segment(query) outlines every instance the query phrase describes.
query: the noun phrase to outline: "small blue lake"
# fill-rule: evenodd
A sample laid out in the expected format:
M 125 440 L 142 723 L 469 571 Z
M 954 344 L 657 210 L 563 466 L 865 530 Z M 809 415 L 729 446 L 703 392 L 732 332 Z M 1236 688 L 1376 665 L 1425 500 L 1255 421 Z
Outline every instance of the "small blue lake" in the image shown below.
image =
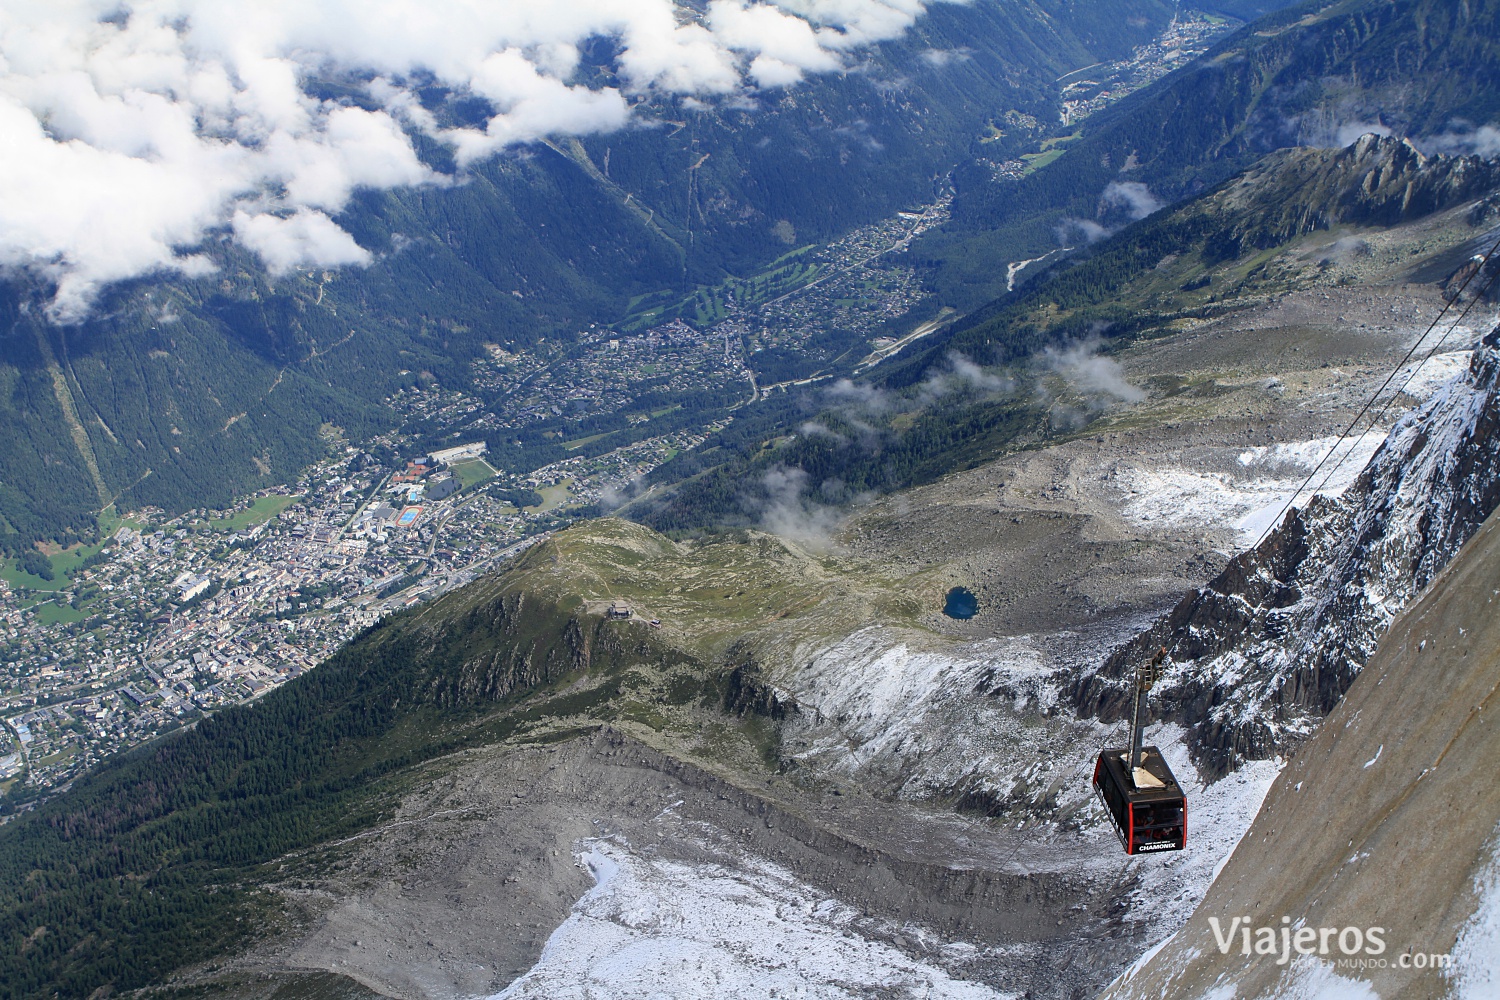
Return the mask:
M 954 587 L 947 593 L 943 610 L 943 614 L 953 619 L 964 620 L 972 619 L 978 612 L 978 601 L 976 595 L 964 587 Z

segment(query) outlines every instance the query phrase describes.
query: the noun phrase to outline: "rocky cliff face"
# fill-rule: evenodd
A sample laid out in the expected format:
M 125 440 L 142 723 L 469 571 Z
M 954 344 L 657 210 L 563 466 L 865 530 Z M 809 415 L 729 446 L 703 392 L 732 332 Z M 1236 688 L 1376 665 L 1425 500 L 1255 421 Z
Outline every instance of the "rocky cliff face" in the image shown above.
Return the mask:
M 1278 777 L 1256 819 L 1197 910 L 1181 929 L 1104 993 L 1112 999 L 1311 997 L 1493 998 L 1500 992 L 1500 871 L 1495 824 L 1500 817 L 1500 784 L 1493 780 L 1500 694 L 1500 619 L 1495 612 L 1500 556 L 1500 519 L 1492 517 L 1416 602 L 1393 623 L 1348 696 Z M 1277 936 L 1276 954 L 1252 953 L 1242 931 L 1248 925 L 1258 943 L 1265 927 Z M 1294 936 L 1307 927 L 1318 933 L 1291 937 L 1284 956 L 1280 942 L 1284 927 Z
M 1239 218 L 1241 234 L 1254 234 L 1261 245 L 1278 244 L 1302 234 L 1339 225 L 1390 226 L 1448 209 L 1492 190 L 1500 183 L 1500 164 L 1476 156 L 1424 155 L 1406 140 L 1369 134 L 1339 150 L 1300 148 L 1274 153 L 1225 187 L 1213 201 Z
M 1301 147 L 1274 152 L 1207 195 L 1178 209 L 1174 216 L 1194 240 L 1206 236 L 1208 254 L 1221 260 L 1237 256 L 1252 247 L 1270 249 L 1309 233 L 1342 227 L 1381 228 L 1396 226 L 1479 199 L 1500 186 L 1500 163 L 1477 156 L 1425 155 L 1405 139 L 1366 134 L 1346 147 L 1335 149 Z M 1487 199 L 1476 204 L 1466 221 L 1475 229 L 1490 224 L 1497 209 Z
M 1398 423 L 1354 486 L 1338 499 L 1319 498 L 1291 514 L 1260 545 L 1236 558 L 1208 585 L 1187 595 L 1171 612 L 1073 684 L 1070 693 L 1079 710 L 1109 720 L 1122 717 L 1129 704 L 1124 680 L 1142 658 L 1164 644 L 1169 649 L 1169 670 L 1156 690 L 1157 716 L 1185 725 L 1202 766 L 1221 774 L 1244 760 L 1276 756 L 1307 737 L 1350 687 L 1394 617 L 1434 578 L 1500 503 L 1500 332 L 1497 328 L 1475 351 L 1468 371 Z

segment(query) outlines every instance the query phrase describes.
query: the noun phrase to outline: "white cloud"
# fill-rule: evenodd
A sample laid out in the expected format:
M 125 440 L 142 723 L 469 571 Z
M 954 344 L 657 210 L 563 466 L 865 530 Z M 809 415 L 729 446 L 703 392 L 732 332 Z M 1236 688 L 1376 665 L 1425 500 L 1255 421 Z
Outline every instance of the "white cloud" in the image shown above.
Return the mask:
M 550 134 L 584 134 L 620 128 L 629 121 L 631 95 L 665 94 L 742 101 L 744 87 L 790 87 L 808 74 L 844 71 L 849 50 L 902 34 L 934 0 L 711 0 L 703 16 L 665 0 L 107 0 L 0 0 L 0 266 L 37 272 L 58 284 L 52 318 L 66 322 L 84 315 L 98 289 L 109 282 L 166 269 L 201 271 L 208 265 L 191 250 L 221 227 L 264 258 L 272 270 L 366 262 L 370 257 L 331 221 L 359 187 L 385 188 L 441 181 L 419 163 L 406 130 L 423 130 L 454 145 L 461 164 Z M 483 127 L 442 132 L 404 83 L 417 75 L 489 102 L 493 112 Z M 602 35 L 617 40 L 620 87 L 592 90 L 574 79 L 581 44 Z M 379 111 L 314 96 L 312 79 L 364 85 Z
M 864 382 L 854 382 L 847 378 L 840 378 L 826 389 L 826 395 L 833 401 L 835 406 L 869 414 L 878 414 L 887 411 L 892 403 L 892 399 L 886 391 Z
M 919 397 L 926 404 L 952 393 L 967 390 L 987 394 L 1010 392 L 1015 387 L 1012 380 L 987 372 L 980 366 L 958 352 L 950 352 L 946 358 L 946 369 L 935 368 L 922 384 Z
M 930 4 L 924 0 L 774 0 L 776 6 L 823 27 L 819 32 L 822 43 L 831 48 L 850 48 L 896 37 L 908 29 Z
M 370 253 L 357 245 L 350 235 L 320 211 L 301 210 L 286 219 L 264 213 L 253 215 L 241 209 L 232 218 L 232 227 L 237 239 L 260 256 L 271 273 L 278 276 L 300 267 L 333 266 L 368 263 Z
M 1490 125 L 1484 125 L 1472 130 L 1451 130 L 1428 137 L 1420 141 L 1419 146 L 1426 153 L 1443 153 L 1459 155 L 1477 155 L 1487 159 L 1500 158 L 1500 129 Z
M 456 130 L 447 134 L 457 145 L 460 165 L 466 165 L 496 150 L 556 133 L 583 134 L 614 130 L 624 125 L 630 113 L 623 95 L 616 89 L 591 90 L 581 86 L 569 86 L 560 79 L 543 73 L 539 66 L 518 49 L 509 49 L 487 57 L 470 80 L 470 89 L 501 111 L 491 118 L 485 131 Z
M 1073 344 L 1065 349 L 1047 348 L 1043 354 L 1046 364 L 1061 375 L 1078 391 L 1085 394 L 1107 396 L 1123 402 L 1139 402 L 1145 398 L 1145 393 L 1127 381 L 1122 368 L 1115 360 L 1097 354 L 1099 343 L 1096 339 Z
M 1095 221 L 1073 217 L 1066 217 L 1053 229 L 1059 245 L 1070 249 L 1081 238 L 1085 244 L 1092 244 L 1109 236 L 1112 231 Z
M 933 66 L 941 68 L 954 63 L 963 62 L 972 58 L 972 50 L 967 47 L 947 49 L 928 48 L 921 53 L 922 60 Z
M 806 496 L 810 480 L 807 473 L 799 467 L 776 466 L 764 473 L 759 482 L 762 497 L 752 499 L 752 505 L 760 507 L 760 525 L 764 530 L 800 544 L 812 551 L 824 552 L 837 548 L 834 538 L 845 517 L 837 508 L 819 503 Z
M 747 5 L 737 0 L 714 0 L 708 6 L 708 22 L 715 37 L 731 49 L 754 54 L 750 72 L 761 86 L 785 86 L 800 81 L 803 72 L 830 72 L 844 67 L 841 57 L 823 44 L 830 36 L 825 32 L 822 39 L 809 22 L 766 4 Z
M 1101 196 L 1101 202 L 1104 206 L 1124 208 L 1132 220 L 1143 219 L 1161 208 L 1162 204 L 1149 190 L 1145 184 L 1138 182 L 1124 182 L 1114 181 L 1107 185 Z

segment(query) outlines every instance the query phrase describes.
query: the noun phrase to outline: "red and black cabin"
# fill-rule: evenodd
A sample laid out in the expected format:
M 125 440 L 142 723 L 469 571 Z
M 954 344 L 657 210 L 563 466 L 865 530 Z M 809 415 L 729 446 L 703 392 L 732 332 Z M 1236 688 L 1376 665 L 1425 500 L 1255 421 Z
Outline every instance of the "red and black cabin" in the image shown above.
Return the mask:
M 1158 747 L 1142 745 L 1147 722 L 1149 691 L 1162 672 L 1162 664 L 1169 652 L 1163 645 L 1150 660 L 1137 665 L 1134 676 L 1130 748 L 1105 749 L 1098 757 L 1093 778 L 1093 787 L 1110 817 L 1127 854 L 1180 850 L 1186 847 L 1186 797 Z
M 1156 746 L 1140 747 L 1140 769 L 1144 774 L 1132 775 L 1129 765 L 1131 750 L 1127 748 L 1107 749 L 1098 756 L 1092 786 L 1110 816 L 1127 854 L 1180 850 L 1186 847 L 1186 799 L 1172 772 Z

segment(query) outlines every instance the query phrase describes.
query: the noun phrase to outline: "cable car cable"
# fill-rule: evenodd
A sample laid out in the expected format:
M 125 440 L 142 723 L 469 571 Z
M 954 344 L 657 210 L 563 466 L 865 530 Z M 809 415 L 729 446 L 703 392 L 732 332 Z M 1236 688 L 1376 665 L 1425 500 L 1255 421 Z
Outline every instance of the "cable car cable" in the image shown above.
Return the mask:
M 1142 746 L 1150 689 L 1162 673 L 1161 663 L 1170 655 L 1164 644 L 1147 665 L 1137 664 L 1134 675 L 1130 747 L 1116 759 L 1109 744 L 1120 722 L 1106 734 L 1106 746 L 1096 760 L 1093 786 L 1128 855 L 1165 850 L 1186 849 L 1186 797 L 1158 748 Z M 1497 275 L 1485 275 L 1500 246 L 1498 238 L 1472 271 L 1335 440 L 1333 444 L 1265 528 L 1255 544 L 1259 545 L 1287 514 L 1299 496 L 1337 455 L 1313 495 L 1322 490 L 1371 429 L 1385 416 L 1394 400 L 1405 392 L 1419 372 L 1458 327 L 1493 284 Z M 1469 288 L 1476 276 L 1484 276 L 1480 289 L 1386 401 L 1356 441 L 1342 456 L 1337 453 L 1344 443 Z M 1145 761 L 1153 752 L 1160 760 L 1148 769 Z M 1011 853 L 1012 859 L 1019 848 L 1019 840 Z M 1138 817 L 1137 806 L 1145 811 Z
M 1499 239 L 1483 257 L 1478 268 L 1466 278 L 1453 298 L 1445 303 L 1442 309 L 1393 370 L 1340 435 L 1331 448 L 1269 523 L 1251 547 L 1255 548 L 1276 528 L 1291 508 L 1298 496 L 1317 475 L 1347 437 L 1426 339 L 1442 320 L 1454 303 L 1458 301 L 1475 277 L 1485 272 L 1492 257 L 1500 248 Z M 1459 318 L 1461 322 L 1481 294 L 1476 294 Z M 1484 290 L 1494 281 L 1492 276 Z M 1340 465 L 1348 453 L 1338 461 Z
M 1398 390 L 1390 396 L 1368 426 L 1356 440 L 1355 445 L 1377 426 L 1394 401 L 1401 397 L 1421 369 L 1438 351 L 1464 320 L 1477 302 L 1487 293 L 1496 280 L 1496 275 L 1491 275 L 1483 287 L 1478 290 L 1463 311 L 1452 323 L 1446 332 L 1436 340 L 1426 354 L 1411 371 Z M 1315 495 L 1325 487 L 1338 467 L 1356 450 L 1352 448 L 1328 472 L 1313 493 Z

